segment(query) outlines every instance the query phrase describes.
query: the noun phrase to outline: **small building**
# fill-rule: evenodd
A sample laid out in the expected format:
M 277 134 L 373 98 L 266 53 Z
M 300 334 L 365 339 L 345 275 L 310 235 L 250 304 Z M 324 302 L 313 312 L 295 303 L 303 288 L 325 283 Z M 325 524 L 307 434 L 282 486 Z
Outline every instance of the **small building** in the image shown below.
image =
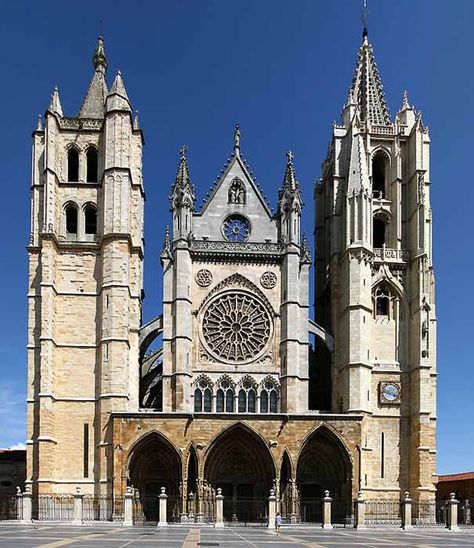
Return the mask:
M 474 472 L 466 472 L 462 473 L 441 475 L 438 476 L 437 491 L 436 498 L 439 500 L 449 499 L 450 493 L 455 493 L 455 498 L 460 501 L 466 501 L 464 500 L 474 499 Z

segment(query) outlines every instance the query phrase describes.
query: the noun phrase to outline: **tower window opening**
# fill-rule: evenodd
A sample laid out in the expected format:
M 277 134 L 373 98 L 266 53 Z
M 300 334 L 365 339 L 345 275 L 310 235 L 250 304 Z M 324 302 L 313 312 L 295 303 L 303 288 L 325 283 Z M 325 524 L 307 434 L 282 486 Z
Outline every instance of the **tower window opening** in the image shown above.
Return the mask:
M 205 378 L 198 381 L 198 382 L 194 392 L 194 412 L 212 412 L 212 392 L 208 382 Z
M 67 162 L 68 172 L 68 176 L 67 180 L 70 182 L 79 182 L 79 154 L 77 148 L 72 147 L 68 150 Z
M 92 205 L 87 205 L 84 211 L 85 221 L 85 234 L 97 234 L 97 209 Z
M 278 413 L 278 402 L 279 396 L 276 386 L 270 381 L 266 381 L 260 393 L 260 413 Z
M 373 248 L 382 248 L 386 243 L 386 223 L 381 219 L 377 218 L 373 220 Z
M 390 290 L 386 285 L 382 285 L 377 287 L 374 294 L 374 302 L 375 316 L 378 317 L 382 316 L 386 317 L 390 317 L 390 303 L 393 297 Z
M 256 410 L 256 393 L 250 380 L 246 380 L 242 383 L 242 387 L 239 392 L 238 397 L 238 413 L 254 413 Z
M 78 226 L 78 214 L 77 207 L 73 204 L 69 204 L 66 208 L 65 212 L 66 218 L 66 233 L 70 235 L 72 234 L 76 235 Z
M 92 183 L 98 182 L 98 151 L 92 147 L 87 150 L 87 176 L 86 178 L 87 182 L 94 182 Z
M 386 198 L 386 160 L 385 155 L 380 153 L 375 155 L 372 164 L 372 186 L 373 194 L 374 198 L 381 199 Z

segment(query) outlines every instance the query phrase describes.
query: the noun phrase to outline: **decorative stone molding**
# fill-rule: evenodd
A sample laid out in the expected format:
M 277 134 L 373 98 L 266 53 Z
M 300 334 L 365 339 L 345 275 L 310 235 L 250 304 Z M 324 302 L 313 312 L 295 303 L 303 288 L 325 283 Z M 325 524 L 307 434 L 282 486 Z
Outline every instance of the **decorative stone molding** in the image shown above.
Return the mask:
M 277 277 L 275 273 L 270 271 L 266 271 L 261 275 L 260 282 L 262 286 L 266 289 L 271 289 L 275 287 L 277 282 Z
M 195 277 L 196 281 L 197 284 L 202 287 L 206 287 L 210 285 L 212 283 L 213 277 L 212 272 L 206 269 L 202 269 L 197 272 Z

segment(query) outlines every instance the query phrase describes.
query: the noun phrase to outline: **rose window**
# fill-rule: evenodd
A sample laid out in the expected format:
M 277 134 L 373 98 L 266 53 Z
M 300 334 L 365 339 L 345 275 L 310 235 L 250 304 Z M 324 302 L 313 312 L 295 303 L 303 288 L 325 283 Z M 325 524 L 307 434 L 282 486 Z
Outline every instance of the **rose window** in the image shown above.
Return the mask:
M 223 224 L 222 230 L 225 238 L 229 241 L 238 242 L 246 241 L 250 234 L 250 224 L 248 220 L 244 217 L 240 215 L 232 215 L 227 217 Z
M 222 295 L 213 301 L 204 312 L 202 323 L 202 335 L 209 350 L 215 357 L 226 362 L 238 362 L 243 363 L 256 358 L 263 352 L 269 340 L 271 332 L 271 321 L 267 311 L 261 302 L 251 295 L 240 293 Z

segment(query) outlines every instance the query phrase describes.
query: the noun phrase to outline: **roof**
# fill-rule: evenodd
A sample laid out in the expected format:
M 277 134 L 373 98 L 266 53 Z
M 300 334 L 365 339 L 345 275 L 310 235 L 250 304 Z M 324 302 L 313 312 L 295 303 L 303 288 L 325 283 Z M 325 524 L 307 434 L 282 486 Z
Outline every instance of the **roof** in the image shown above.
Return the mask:
M 451 481 L 455 481 L 474 480 L 474 472 L 463 472 L 465 473 L 450 474 L 442 475 L 438 475 L 438 483 Z

